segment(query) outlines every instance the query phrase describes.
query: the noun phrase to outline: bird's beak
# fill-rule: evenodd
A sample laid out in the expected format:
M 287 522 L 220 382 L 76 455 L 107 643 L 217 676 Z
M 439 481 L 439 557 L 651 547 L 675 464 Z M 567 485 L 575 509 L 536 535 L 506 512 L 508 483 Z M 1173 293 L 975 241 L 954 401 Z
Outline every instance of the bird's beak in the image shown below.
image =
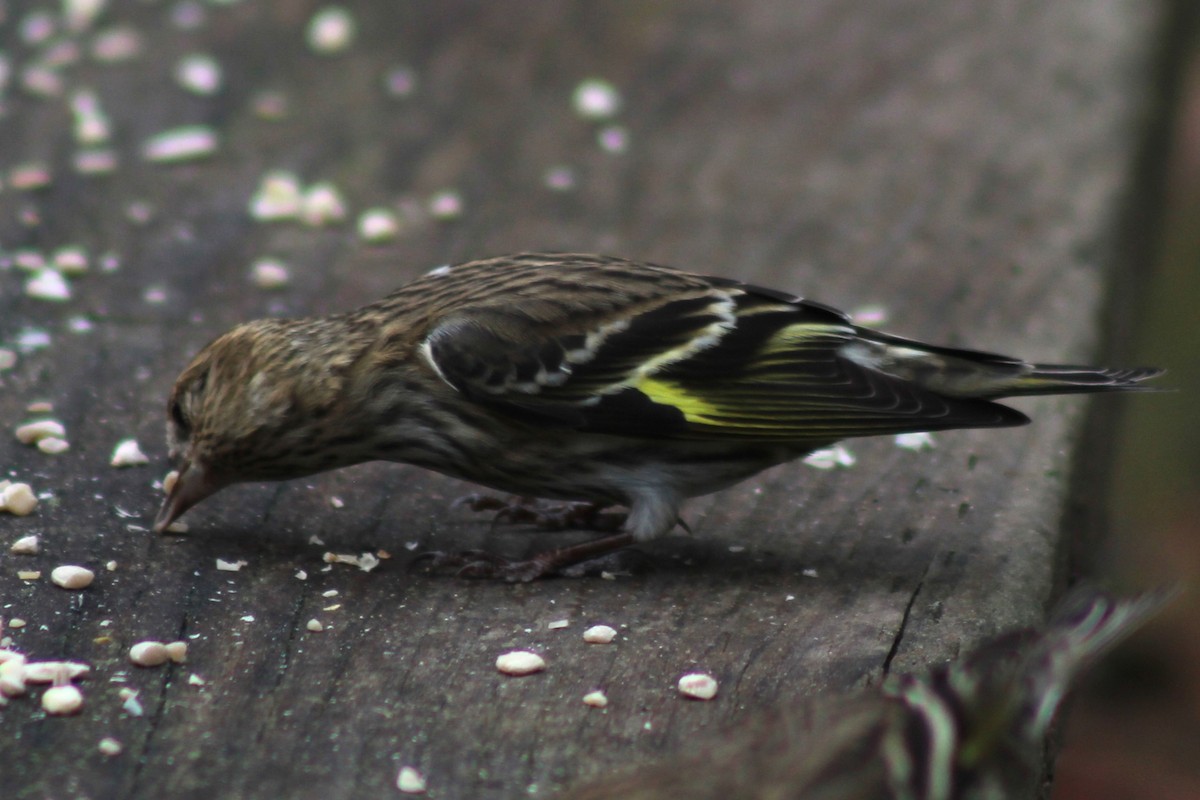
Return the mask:
M 192 507 L 224 486 L 224 483 L 214 479 L 203 467 L 185 460 L 180 467 L 178 478 L 162 505 L 156 518 L 153 529 L 157 533 L 161 533 L 174 521 Z

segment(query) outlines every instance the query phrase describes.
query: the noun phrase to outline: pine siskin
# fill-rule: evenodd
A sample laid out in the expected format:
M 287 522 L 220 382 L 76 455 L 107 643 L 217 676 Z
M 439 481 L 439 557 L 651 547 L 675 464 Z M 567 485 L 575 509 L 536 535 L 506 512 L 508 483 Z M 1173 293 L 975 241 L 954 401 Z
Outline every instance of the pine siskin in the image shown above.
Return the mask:
M 1122 601 L 1101 593 L 1073 596 L 1043 631 L 1021 630 L 1001 635 L 961 660 L 936 668 L 927 676 L 889 675 L 877 689 L 834 702 L 778 710 L 725 734 L 687 758 L 654 765 L 567 792 L 561 800 L 666 800 L 670 798 L 802 798 L 806 800 L 1005 800 L 1037 797 L 1044 764 L 1046 739 L 1051 723 L 1074 678 L 1165 605 L 1175 593 L 1165 589 Z
M 520 254 L 436 269 L 377 302 L 352 312 L 308 319 L 252 321 L 238 326 L 206 346 L 180 375 L 169 398 L 169 447 L 181 473 L 155 521 L 159 531 L 195 504 L 233 482 L 289 479 L 374 459 L 410 463 L 517 495 L 629 507 L 621 532 L 515 563 L 484 554 L 459 560 L 465 573 L 528 580 L 667 532 L 677 524 L 682 500 L 715 491 L 844 438 L 917 431 L 1026 424 L 1027 416 L 990 400 L 1003 396 L 1129 390 L 1161 370 L 1038 365 L 988 353 L 929 345 L 858 327 L 837 310 L 781 292 L 617 258 L 572 254 Z

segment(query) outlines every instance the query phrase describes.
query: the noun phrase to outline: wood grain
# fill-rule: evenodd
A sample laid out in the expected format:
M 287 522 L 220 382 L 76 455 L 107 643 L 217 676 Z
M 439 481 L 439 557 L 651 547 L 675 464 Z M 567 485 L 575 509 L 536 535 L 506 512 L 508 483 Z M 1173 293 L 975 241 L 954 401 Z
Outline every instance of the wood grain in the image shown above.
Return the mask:
M 0 766 L 7 797 L 388 797 L 401 764 L 419 767 L 437 798 L 546 796 L 567 783 L 671 752 L 758 709 L 877 682 L 885 669 L 915 670 L 951 657 L 1001 628 L 1038 621 L 1058 588 L 1065 533 L 1058 527 L 1083 400 L 1023 400 L 1030 428 L 941 434 L 933 452 L 907 452 L 886 441 L 851 442 L 857 465 L 829 473 L 789 464 L 685 509 L 693 534 L 648 546 L 632 575 L 508 587 L 408 571 L 409 548 L 533 550 L 560 536 L 500 528 L 448 504 L 473 487 L 411 468 L 373 464 L 292 483 L 232 488 L 190 514 L 186 536 L 149 534 L 165 460 L 163 403 L 174 376 L 198 347 L 239 320 L 350 309 L 443 262 L 532 248 L 604 251 L 777 286 L 849 309 L 882 304 L 893 332 L 1055 361 L 1091 360 L 1113 251 L 1111 235 L 1141 126 L 1156 7 L 1122 0 L 672 3 L 351 3 L 359 38 L 343 55 L 315 56 L 302 37 L 315 2 L 206 4 L 198 27 L 180 28 L 178 6 L 114 1 L 89 31 L 59 36 L 85 48 L 80 61 L 60 68 L 65 93 L 43 97 L 20 88 L 21 71 L 46 51 L 18 35 L 24 15 L 59 4 L 9 5 L 0 26 L 13 71 L 0 118 L 0 240 L 5 256 L 73 244 L 118 257 L 120 269 L 73 278 L 74 298 L 60 305 L 25 297 L 18 267 L 0 269 L 0 346 L 12 347 L 29 327 L 49 332 L 53 342 L 0 375 L 0 419 L 8 429 L 27 418 L 27 404 L 48 399 L 67 428 L 72 450 L 53 458 L 0 436 L 0 467 L 50 496 L 30 518 L 1 517 L 0 615 L 29 622 L 5 633 L 30 658 L 76 658 L 94 665 L 80 717 L 46 718 L 31 697 L 1 709 Z M 462 194 L 462 217 L 441 221 L 422 213 L 388 246 L 363 245 L 349 223 L 321 229 L 251 220 L 246 203 L 271 168 L 337 184 L 354 214 L 374 206 L 419 208 L 444 188 Z M 112 121 L 119 168 L 107 176 L 76 174 L 69 96 L 91 88 Z M 172 166 L 144 162 L 140 144 L 163 128 L 208 123 L 222 138 L 214 157 Z M 576 84 L 596 75 L 620 88 L 624 106 L 609 124 L 580 119 L 569 103 Z M 212 98 L 185 93 L 171 77 L 179 57 L 208 52 L 224 67 L 224 88 Z M 187 665 L 150 669 L 128 666 L 127 647 L 144 638 L 191 641 Z M 141 34 L 142 52 L 129 62 L 104 63 L 86 54 L 97 32 L 121 24 Z M 97 583 L 79 594 L 15 575 L 66 562 L 96 568 Z M 542 652 L 550 667 L 526 679 L 499 676 L 494 657 L 514 647 Z M 254 288 L 247 270 L 261 256 L 286 259 L 295 279 L 277 293 Z M 342 566 L 324 572 L 321 554 L 381 548 L 396 555 L 370 574 Z M 686 702 L 674 692 L 679 675 L 701 668 L 722 683 L 715 702 Z M 154 464 L 123 471 L 107 465 L 114 444 L 136 435 Z M 37 160 L 53 173 L 46 188 L 15 190 L 11 169 Z M 264 90 L 287 98 L 286 117 L 267 121 L 253 111 Z M 383 90 L 386 74 L 408 66 L 417 88 L 404 99 Z M 8 556 L 8 542 L 34 531 L 43 538 L 40 556 Z M 585 645 L 580 632 L 594 622 L 620 628 L 612 645 Z M 611 123 L 629 136 L 625 153 L 605 152 L 596 136 Z M 547 189 L 544 174 L 565 165 L 577 179 L 569 192 Z M 145 716 L 122 712 L 120 687 L 138 689 Z M 607 710 L 587 708 L 580 697 L 598 687 L 609 694 Z M 100 737 L 117 737 L 125 752 L 107 759 L 96 750 Z M 249 561 L 239 573 L 216 571 L 215 558 Z

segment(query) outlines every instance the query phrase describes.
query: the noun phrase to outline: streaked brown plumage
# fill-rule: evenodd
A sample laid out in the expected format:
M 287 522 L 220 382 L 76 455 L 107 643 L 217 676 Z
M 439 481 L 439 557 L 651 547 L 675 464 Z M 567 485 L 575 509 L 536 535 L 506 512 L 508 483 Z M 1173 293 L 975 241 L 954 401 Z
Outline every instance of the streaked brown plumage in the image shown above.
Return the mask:
M 683 499 L 724 488 L 757 472 L 848 437 L 926 430 L 1020 425 L 1029 419 L 991 399 L 1011 395 L 1128 390 L 1161 371 L 1038 365 L 987 353 L 928 345 L 856 327 L 835 309 L 778 292 L 623 259 L 573 254 L 520 254 L 434 270 L 380 301 L 348 313 L 298 320 L 260 320 L 240 325 L 205 347 L 179 377 L 170 397 L 170 454 L 181 463 L 181 478 L 155 522 L 160 530 L 198 501 L 235 482 L 287 479 L 370 460 L 407 462 L 519 495 L 625 505 L 631 510 L 621 534 L 518 564 L 473 563 L 468 572 L 531 578 L 580 559 L 663 534 L 675 526 Z

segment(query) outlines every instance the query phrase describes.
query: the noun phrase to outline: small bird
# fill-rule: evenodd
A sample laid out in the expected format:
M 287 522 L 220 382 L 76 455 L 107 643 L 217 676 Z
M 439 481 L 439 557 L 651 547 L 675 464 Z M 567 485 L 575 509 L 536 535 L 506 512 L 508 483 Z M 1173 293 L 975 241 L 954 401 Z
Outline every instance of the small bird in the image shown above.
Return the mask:
M 855 326 L 847 315 L 825 305 L 778 291 L 621 258 L 582 254 L 526 253 L 437 268 L 377 302 L 351 312 L 301 319 L 265 319 L 241 324 L 207 345 L 177 379 L 169 399 L 168 444 L 180 473 L 154 524 L 160 531 L 198 502 L 233 483 L 289 479 L 376 459 L 413 464 L 519 496 L 628 508 L 619 532 L 515 562 L 485 553 L 443 554 L 434 561 L 473 576 L 530 580 L 662 535 L 679 523 L 680 504 L 849 437 L 1026 424 L 1027 416 L 991 400 L 1005 396 L 1133 390 L 1162 370 L 1042 365 L 989 353 L 931 345 Z
M 596 781 L 558 796 L 563 800 L 666 800 L 674 798 L 803 798 L 809 800 L 997 800 L 1038 797 L 1046 759 L 1046 737 L 1056 713 L 1076 677 L 1165 606 L 1178 592 L 1168 587 L 1121 600 L 1104 592 L 1085 591 L 1071 595 L 1043 630 L 1024 629 L 1002 634 L 962 659 L 935 668 L 927 675 L 889 674 L 877 688 L 838 700 L 779 708 L 704 743 L 690 742 L 685 756 Z

